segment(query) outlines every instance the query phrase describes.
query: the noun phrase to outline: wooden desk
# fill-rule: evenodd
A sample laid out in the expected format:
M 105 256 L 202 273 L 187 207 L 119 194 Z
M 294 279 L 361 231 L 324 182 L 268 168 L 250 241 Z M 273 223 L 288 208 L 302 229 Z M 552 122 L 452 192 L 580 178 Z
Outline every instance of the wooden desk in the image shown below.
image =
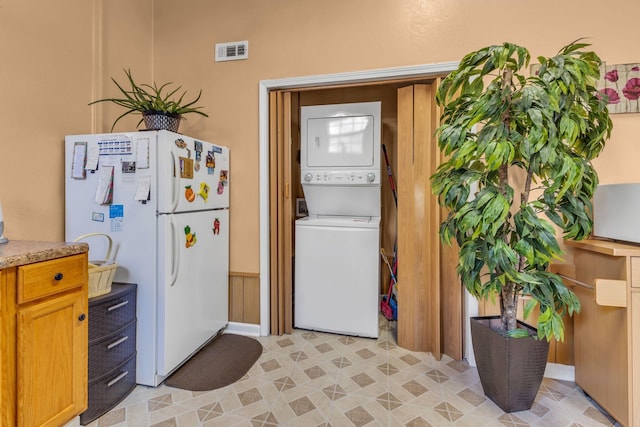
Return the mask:
M 587 240 L 579 242 L 570 241 L 564 242 L 574 250 L 575 277 L 562 276 L 574 285 L 574 291 L 579 298 L 582 306 L 582 312 L 574 317 L 575 375 L 577 384 L 623 426 L 640 427 L 640 246 L 607 241 Z

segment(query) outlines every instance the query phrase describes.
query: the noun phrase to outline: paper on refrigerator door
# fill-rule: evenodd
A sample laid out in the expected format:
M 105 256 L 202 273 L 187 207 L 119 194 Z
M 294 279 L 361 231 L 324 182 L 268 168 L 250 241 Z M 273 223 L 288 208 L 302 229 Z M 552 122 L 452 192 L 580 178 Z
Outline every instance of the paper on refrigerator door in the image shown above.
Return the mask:
M 140 201 L 145 201 L 149 200 L 150 194 L 151 176 L 142 176 L 138 178 L 135 196 L 135 200 Z
M 87 149 L 87 158 L 85 168 L 85 170 L 95 171 L 98 167 L 99 157 L 99 148 L 95 145 L 89 145 Z
M 98 184 L 94 201 L 100 205 L 106 205 L 111 204 L 113 195 L 114 166 L 110 166 L 104 165 L 99 169 Z
M 140 138 L 136 140 L 136 161 L 137 169 L 145 169 L 149 168 L 149 138 Z
M 85 168 L 85 164 L 87 156 L 87 142 L 76 142 L 73 147 L 72 170 L 72 179 L 86 179 Z

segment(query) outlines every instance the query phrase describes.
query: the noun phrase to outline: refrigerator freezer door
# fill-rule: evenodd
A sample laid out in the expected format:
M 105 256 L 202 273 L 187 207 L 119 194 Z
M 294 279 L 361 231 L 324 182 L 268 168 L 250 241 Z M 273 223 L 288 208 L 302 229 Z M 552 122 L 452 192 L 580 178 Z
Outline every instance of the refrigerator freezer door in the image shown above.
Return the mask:
M 228 323 L 228 246 L 229 214 L 227 209 L 210 211 L 194 212 L 171 215 L 159 215 L 159 248 L 158 335 L 157 372 L 161 376 L 166 376 L 196 351 Z
M 158 197 L 158 212 L 163 213 L 185 212 L 224 208 L 229 206 L 229 151 L 227 147 L 218 146 L 182 135 L 166 131 L 158 131 L 158 174 L 159 178 Z

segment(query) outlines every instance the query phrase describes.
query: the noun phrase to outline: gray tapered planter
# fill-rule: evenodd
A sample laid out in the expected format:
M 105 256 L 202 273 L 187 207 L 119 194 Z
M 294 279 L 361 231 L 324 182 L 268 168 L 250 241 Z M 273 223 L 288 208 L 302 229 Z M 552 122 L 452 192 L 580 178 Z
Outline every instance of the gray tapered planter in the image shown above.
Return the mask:
M 471 331 L 474 353 L 481 383 L 485 394 L 505 412 L 509 413 L 530 409 L 536 397 L 545 372 L 549 348 L 549 343 L 546 339 L 539 340 L 534 338 L 537 334 L 537 329 L 518 321 L 518 327 L 528 329 L 531 336 L 522 338 L 513 338 L 497 331 L 500 326 L 500 316 L 488 316 L 471 318 Z

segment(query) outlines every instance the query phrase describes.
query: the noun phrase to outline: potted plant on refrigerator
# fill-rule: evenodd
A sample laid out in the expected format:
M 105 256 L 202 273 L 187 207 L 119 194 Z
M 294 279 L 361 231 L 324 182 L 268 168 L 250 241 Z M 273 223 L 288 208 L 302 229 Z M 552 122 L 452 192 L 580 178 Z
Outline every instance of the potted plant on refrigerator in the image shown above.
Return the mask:
M 127 77 L 129 86 L 125 88 L 113 78 L 112 79 L 122 96 L 117 98 L 106 98 L 93 101 L 89 105 L 101 102 L 112 102 L 127 109 L 124 113 L 117 117 L 112 126 L 111 131 L 115 128 L 116 123 L 122 118 L 132 113 L 143 114 L 138 126 L 144 121 L 147 130 L 165 129 L 177 132 L 181 120 L 185 114 L 194 113 L 207 117 L 209 116 L 201 111 L 202 107 L 194 105 L 200 100 L 202 91 L 193 99 L 189 101 L 185 100 L 186 90 L 180 93 L 181 85 L 173 89 L 171 81 L 162 85 L 152 84 L 137 84 L 132 77 L 131 70 L 124 70 Z
M 595 87 L 600 74 L 601 61 L 594 52 L 585 50 L 588 45 L 576 40 L 565 47 L 554 57 L 538 57 L 538 73 L 528 74 L 530 54 L 526 48 L 510 43 L 486 47 L 466 55 L 455 70 L 443 80 L 435 98 L 443 110 L 437 134 L 439 148 L 446 158 L 432 177 L 432 190 L 449 213 L 439 228 L 442 242 L 450 245 L 454 239 L 459 248 L 457 272 L 464 286 L 478 300 L 497 294 L 500 302 L 500 316 L 473 319 L 471 327 L 474 352 L 484 393 L 508 413 L 531 408 L 543 377 L 550 339 L 564 340 L 563 316 L 580 311 L 577 296 L 565 286 L 559 276 L 548 271 L 550 262 L 559 259 L 562 253 L 556 234 L 556 226 L 566 239 L 584 239 L 592 230 L 591 200 L 598 183 L 598 176 L 591 162 L 601 152 L 612 129 L 605 98 Z M 518 297 L 531 298 L 524 308 L 525 319 L 537 305 L 539 312 L 537 330 L 517 320 Z M 497 355 L 502 349 L 513 354 Z

